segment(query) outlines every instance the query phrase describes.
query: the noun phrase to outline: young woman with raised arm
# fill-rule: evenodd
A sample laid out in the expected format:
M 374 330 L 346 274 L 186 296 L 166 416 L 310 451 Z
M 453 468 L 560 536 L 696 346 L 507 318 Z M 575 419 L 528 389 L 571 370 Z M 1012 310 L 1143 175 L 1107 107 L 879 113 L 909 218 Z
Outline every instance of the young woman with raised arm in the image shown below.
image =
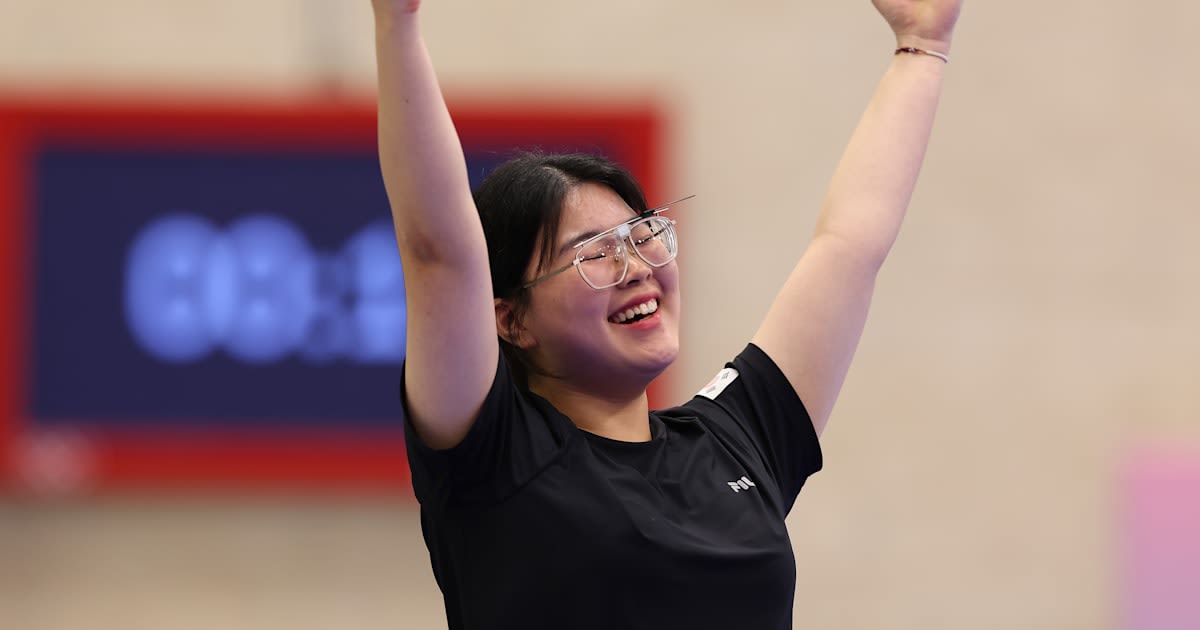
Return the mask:
M 697 396 L 676 408 L 649 410 L 645 388 L 677 357 L 680 307 L 673 208 L 690 202 L 647 201 L 629 172 L 600 156 L 521 154 L 496 169 L 473 194 L 469 189 L 464 156 L 421 37 L 419 1 L 374 0 L 378 59 L 380 158 L 404 268 L 409 314 L 402 392 L 413 481 L 435 576 L 445 598 L 449 628 L 791 628 L 796 564 L 784 521 L 806 479 L 822 466 L 818 437 L 831 413 L 863 329 L 876 275 L 898 233 L 929 138 L 961 0 L 872 0 L 897 37 L 895 55 L 838 164 L 811 240 L 753 338 Z

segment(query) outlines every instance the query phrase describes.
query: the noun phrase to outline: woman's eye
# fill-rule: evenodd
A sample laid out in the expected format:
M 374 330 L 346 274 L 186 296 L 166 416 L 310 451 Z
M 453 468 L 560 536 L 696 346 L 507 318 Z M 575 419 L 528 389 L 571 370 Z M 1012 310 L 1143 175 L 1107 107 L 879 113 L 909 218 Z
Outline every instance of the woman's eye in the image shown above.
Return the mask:
M 652 232 L 637 240 L 637 244 L 640 245 L 652 240 L 656 239 L 662 234 L 662 230 Z

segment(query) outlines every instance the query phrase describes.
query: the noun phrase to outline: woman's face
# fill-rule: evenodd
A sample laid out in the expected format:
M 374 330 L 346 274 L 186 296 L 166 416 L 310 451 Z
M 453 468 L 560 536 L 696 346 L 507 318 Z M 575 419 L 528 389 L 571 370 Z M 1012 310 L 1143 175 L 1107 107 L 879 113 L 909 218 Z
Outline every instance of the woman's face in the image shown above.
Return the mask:
M 626 242 L 628 268 L 625 278 L 615 286 L 598 290 L 591 288 L 574 268 L 529 287 L 529 306 L 522 321 L 527 349 L 535 364 L 550 374 L 589 390 L 643 388 L 675 359 L 678 352 L 678 320 L 679 306 L 678 272 L 675 260 L 654 269 L 629 250 Z M 595 234 L 604 232 L 632 218 L 635 213 L 612 189 L 592 182 L 574 187 L 566 196 L 551 270 L 570 263 L 575 258 L 575 244 Z M 540 252 L 535 252 L 525 277 L 535 278 Z

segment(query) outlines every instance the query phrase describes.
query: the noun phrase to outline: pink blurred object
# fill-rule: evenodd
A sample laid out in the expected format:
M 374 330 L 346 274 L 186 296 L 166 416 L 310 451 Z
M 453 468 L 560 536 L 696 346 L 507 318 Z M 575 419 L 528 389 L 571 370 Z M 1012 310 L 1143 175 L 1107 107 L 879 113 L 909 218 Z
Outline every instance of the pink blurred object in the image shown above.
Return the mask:
M 1125 472 L 1123 505 L 1124 583 L 1122 621 L 1121 627 L 1128 630 L 1200 630 L 1200 445 L 1192 448 L 1171 447 L 1141 449 L 1134 453 Z

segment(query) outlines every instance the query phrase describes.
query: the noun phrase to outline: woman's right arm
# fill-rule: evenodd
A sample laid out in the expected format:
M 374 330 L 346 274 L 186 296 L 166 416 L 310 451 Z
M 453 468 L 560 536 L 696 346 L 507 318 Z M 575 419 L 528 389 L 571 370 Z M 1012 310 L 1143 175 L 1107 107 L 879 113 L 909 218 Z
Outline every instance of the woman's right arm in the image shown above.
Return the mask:
M 427 446 L 437 449 L 449 448 L 461 442 L 471 426 L 493 381 L 499 354 L 486 243 L 472 198 L 462 148 L 442 96 L 419 29 L 418 0 L 374 0 L 378 81 L 378 125 L 380 160 L 403 266 L 408 313 L 405 379 L 409 421 Z

